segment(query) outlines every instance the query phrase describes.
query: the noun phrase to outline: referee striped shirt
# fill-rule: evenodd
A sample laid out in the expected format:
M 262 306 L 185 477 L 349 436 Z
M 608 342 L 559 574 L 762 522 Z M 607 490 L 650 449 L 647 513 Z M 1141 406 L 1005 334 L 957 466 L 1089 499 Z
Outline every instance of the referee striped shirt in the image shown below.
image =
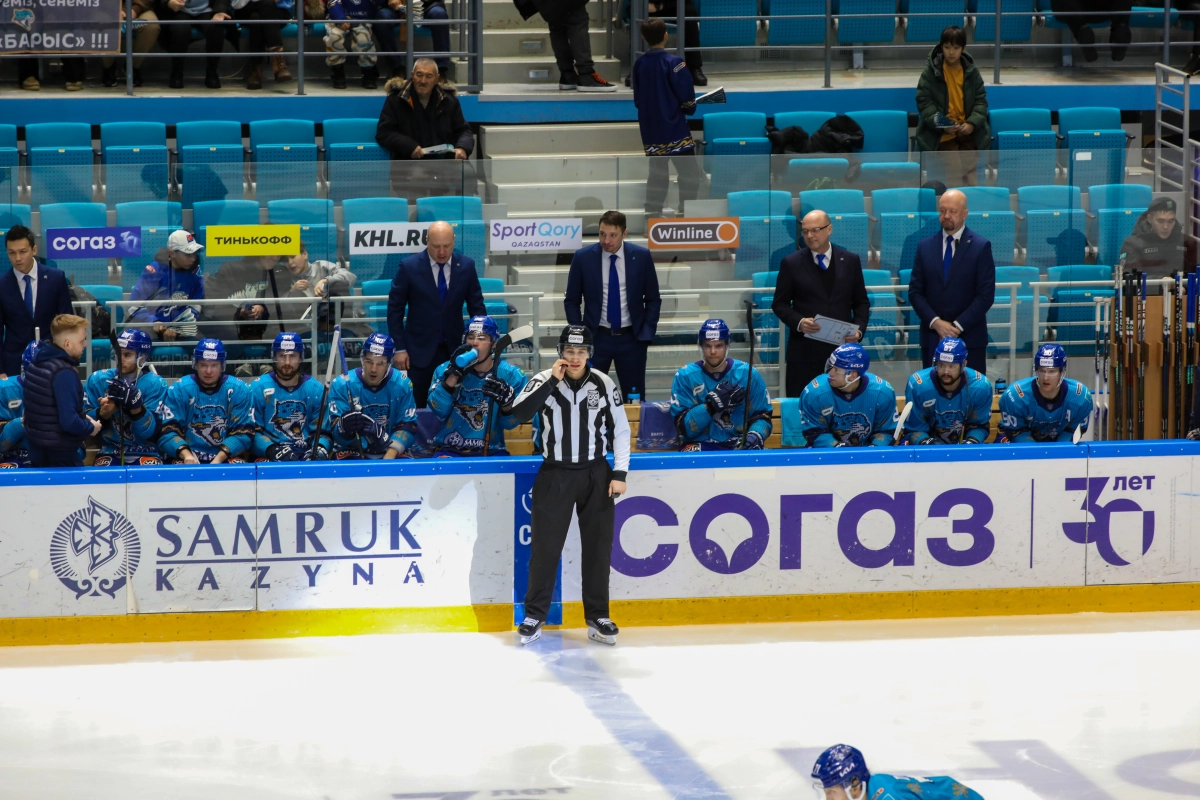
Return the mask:
M 551 370 L 543 371 L 531 378 L 513 404 L 509 413 L 522 423 L 530 421 L 535 415 L 540 415 L 539 446 L 546 462 L 557 466 L 583 468 L 605 457 L 610 450 L 614 455 L 614 480 L 624 481 L 629 467 L 630 449 L 630 430 L 619 390 L 609 376 L 589 368 L 586 374 L 578 380 L 554 378 Z

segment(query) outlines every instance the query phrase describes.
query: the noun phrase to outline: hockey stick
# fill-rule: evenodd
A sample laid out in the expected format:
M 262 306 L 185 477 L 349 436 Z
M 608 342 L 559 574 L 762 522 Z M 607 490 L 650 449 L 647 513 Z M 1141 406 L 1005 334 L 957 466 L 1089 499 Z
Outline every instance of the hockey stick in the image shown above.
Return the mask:
M 341 375 L 344 377 L 348 375 L 347 365 L 344 350 L 344 344 L 340 335 L 340 325 L 336 325 L 334 329 L 335 333 L 335 338 L 341 371 Z M 350 401 L 351 407 L 355 412 L 362 412 L 361 402 L 351 394 L 349 381 L 346 382 L 347 395 Z M 361 435 L 355 437 L 355 444 L 360 459 L 365 457 L 362 446 Z
M 285 332 L 284 320 L 280 303 L 279 298 L 275 275 L 275 269 L 278 265 L 278 263 L 268 271 L 268 275 L 275 301 L 275 306 L 277 315 L 277 319 L 281 333 Z
M 1124 291 L 1125 295 L 1125 325 L 1124 329 L 1125 349 L 1124 355 L 1125 361 L 1124 369 L 1125 377 L 1125 440 L 1133 440 L 1135 436 L 1135 423 L 1136 417 L 1134 401 L 1134 366 L 1133 362 L 1134 318 L 1135 311 L 1134 306 L 1133 277 L 1131 272 L 1127 272 L 1124 277 L 1125 283 Z
M 326 414 L 334 364 L 334 350 L 340 347 L 341 334 L 340 327 L 335 329 L 330 351 L 319 413 L 316 427 L 313 432 L 305 460 L 314 460 L 316 448 L 323 425 Z
M 1195 334 L 1197 290 L 1200 286 L 1200 280 L 1196 272 L 1187 274 L 1186 304 L 1186 349 L 1184 355 L 1186 367 L 1185 377 L 1183 414 L 1186 418 L 1190 413 L 1194 402 L 1195 382 Z M 1190 423 L 1185 422 L 1185 427 Z
M 1083 433 L 1083 428 L 1082 424 L 1075 427 L 1072 437 L 1072 445 L 1078 445 L 1082 437 Z
M 498 372 L 499 359 L 504 350 L 514 343 L 532 338 L 534 331 L 532 325 L 527 324 L 504 335 L 493 345 L 491 353 L 492 364 L 488 376 L 495 376 Z M 492 429 L 494 425 L 495 403 L 494 398 L 489 398 L 487 414 L 485 420 L 483 449 L 482 456 L 486 458 L 489 454 Z
M 1094 297 L 1094 374 L 1094 392 L 1093 399 L 1094 403 L 1099 403 L 1100 391 L 1101 349 L 1100 340 L 1101 336 L 1100 332 L 1101 324 L 1101 298 Z
M 1103 348 L 1102 367 L 1103 410 L 1102 419 L 1098 416 L 1098 432 L 1101 439 L 1108 439 L 1108 423 L 1111 410 L 1110 367 L 1110 338 L 1112 311 L 1112 299 L 1104 298 L 1101 303 L 1101 343 Z
M 1110 317 L 1109 332 L 1111 358 L 1113 365 L 1113 382 L 1109 392 L 1114 404 L 1113 437 L 1116 441 L 1122 439 L 1123 433 L 1123 374 L 1121 354 L 1123 309 L 1123 286 L 1115 285 L 1112 312 Z
M 1170 307 L 1168 298 L 1172 297 L 1171 289 L 1174 288 L 1169 284 L 1163 284 L 1163 296 L 1162 313 L 1163 317 L 1161 359 L 1161 415 L 1160 438 L 1165 441 L 1168 437 L 1168 420 L 1170 413 L 1169 346 L 1171 326 Z
M 1182 412 L 1182 371 L 1184 367 L 1184 362 L 1182 357 L 1183 311 L 1183 289 L 1181 277 L 1181 273 L 1177 271 L 1174 275 L 1173 318 L 1173 331 L 1172 354 L 1173 363 L 1172 373 L 1174 388 L 1175 423 L 1173 431 L 1175 437 L 1180 438 L 1185 433 Z
M 893 446 L 897 444 L 902 437 L 905 423 L 915 404 L 911 402 L 906 404 L 898 419 L 896 428 L 893 435 Z
M 749 344 L 750 352 L 749 356 L 747 378 L 743 408 L 743 427 L 738 448 L 744 451 L 749 428 L 750 391 L 752 383 L 755 342 L 753 311 L 757 307 L 753 300 L 745 300 Z
M 1146 349 L 1146 275 L 1143 271 L 1137 274 L 1138 304 L 1137 308 L 1138 320 L 1138 385 L 1137 389 L 1138 397 L 1137 437 L 1140 441 L 1145 439 L 1145 378 L 1148 361 Z

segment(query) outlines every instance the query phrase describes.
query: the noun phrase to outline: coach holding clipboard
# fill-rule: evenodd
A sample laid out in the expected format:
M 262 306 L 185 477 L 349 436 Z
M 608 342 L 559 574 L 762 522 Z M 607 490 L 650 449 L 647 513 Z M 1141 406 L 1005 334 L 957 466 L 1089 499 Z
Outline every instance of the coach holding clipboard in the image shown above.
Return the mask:
M 777 278 L 772 310 L 792 333 L 787 344 L 786 359 L 787 367 L 786 396 L 799 397 L 805 385 L 824 372 L 827 360 L 837 345 L 818 338 L 821 325 L 815 318 L 821 316 L 852 323 L 857 330 L 844 336 L 844 342 L 861 342 L 868 323 L 869 307 L 860 256 L 830 243 L 834 228 L 829 216 L 822 210 L 813 210 L 802 219 L 801 230 L 806 246 L 783 259 Z

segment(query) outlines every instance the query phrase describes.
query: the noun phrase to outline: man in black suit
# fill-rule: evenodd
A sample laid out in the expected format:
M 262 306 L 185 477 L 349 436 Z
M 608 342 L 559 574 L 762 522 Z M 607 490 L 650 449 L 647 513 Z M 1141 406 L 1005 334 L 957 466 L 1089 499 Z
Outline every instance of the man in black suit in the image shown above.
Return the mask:
M 909 301 L 920 319 L 920 342 L 923 366 L 929 367 L 938 342 L 945 337 L 961 337 L 968 349 L 967 366 L 986 375 L 987 322 L 986 314 L 995 300 L 995 268 L 990 241 L 964 226 L 968 213 L 967 196 L 959 190 L 948 190 L 938 199 L 938 211 L 942 231 L 919 242 L 909 287 Z
M 646 399 L 645 377 L 648 347 L 655 335 L 661 309 L 661 299 L 654 262 L 648 249 L 624 241 L 627 220 L 623 213 L 609 210 L 599 218 L 599 243 L 576 251 L 570 266 L 564 307 L 569 324 L 583 324 L 592 331 L 594 341 L 593 368 L 604 373 L 615 363 L 619 383 L 626 403 L 633 394 Z
M 412 383 L 416 405 L 425 408 L 434 371 L 462 341 L 464 302 L 469 316 L 486 315 L 486 310 L 474 260 L 454 250 L 455 236 L 452 226 L 440 220 L 428 228 L 426 251 L 411 256 L 396 264 L 397 257 L 390 258 L 385 269 L 396 269 L 387 303 L 389 332 L 395 342 L 394 367 L 406 371 Z
M 0 336 L 4 340 L 0 352 L 0 379 L 20 374 L 22 352 L 35 337 L 35 328 L 39 328 L 44 337 L 49 338 L 52 320 L 59 314 L 73 314 L 67 278 L 62 271 L 47 266 L 38 259 L 34 234 L 24 225 L 16 225 L 8 230 L 5 237 L 6 251 L 14 269 L 0 277 Z
M 850 322 L 859 330 L 844 337 L 845 342 L 861 342 L 868 324 L 869 305 L 860 258 L 857 254 L 830 243 L 833 230 L 830 218 L 823 210 L 813 210 L 802 219 L 801 230 L 806 246 L 784 258 L 778 274 L 772 310 L 791 332 L 786 353 L 787 374 L 786 395 L 799 398 L 806 384 L 825 372 L 826 362 L 836 346 L 802 334 L 819 333 L 820 325 L 813 319 L 819 315 Z

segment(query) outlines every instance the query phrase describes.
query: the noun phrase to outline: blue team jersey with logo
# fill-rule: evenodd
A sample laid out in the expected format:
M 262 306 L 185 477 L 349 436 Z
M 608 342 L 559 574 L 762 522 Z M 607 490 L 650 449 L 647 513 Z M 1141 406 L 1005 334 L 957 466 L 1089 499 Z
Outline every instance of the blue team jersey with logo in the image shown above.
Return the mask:
M 1035 378 L 1029 377 L 1013 383 L 1000 398 L 1000 432 L 1006 441 L 1021 443 L 1071 442 L 1076 427 L 1086 431 L 1092 407 L 1090 391 L 1083 383 L 1070 379 L 1064 379 L 1057 396 L 1049 402 L 1042 398 L 1035 385 Z
M 167 458 L 174 459 L 179 448 L 185 444 L 202 463 L 209 463 L 218 452 L 223 443 L 233 456 L 241 455 L 250 449 L 257 425 L 253 407 L 253 398 L 249 386 L 235 377 L 223 374 L 216 387 L 211 391 L 202 390 L 194 374 L 190 374 L 171 385 L 159 412 L 162 426 L 162 435 L 159 441 L 160 452 Z
M 253 452 L 255 456 L 265 456 L 267 448 L 275 444 L 300 444 L 307 447 L 317 426 L 324 390 L 321 384 L 307 375 L 301 375 L 298 385 L 290 389 L 280 386 L 272 373 L 258 378 L 249 386 L 253 399 L 254 416 L 259 423 L 253 439 Z M 327 433 L 323 432 L 319 442 L 328 448 L 330 442 Z
M 850 395 L 830 388 L 827 374 L 817 377 L 806 386 L 801 396 L 799 405 L 801 430 L 809 447 L 832 447 L 841 444 L 856 446 L 885 446 L 891 444 L 898 417 L 895 393 L 890 383 L 876 375 L 864 371 Z
M 868 790 L 864 800 L 983 800 L 981 795 L 953 778 L 946 776 L 922 777 L 895 776 L 884 774 L 871 774 L 868 783 Z
M 461 382 L 452 395 L 442 384 L 442 378 L 450 364 L 448 360 L 435 370 L 429 395 L 429 407 L 443 423 L 433 442 L 438 449 L 461 455 L 482 455 L 490 400 L 481 390 L 485 377 L 471 369 L 467 370 Z M 502 415 L 498 409 L 494 409 L 490 419 L 491 435 L 488 452 L 506 452 L 504 431 L 516 428 L 519 423 L 514 417 Z M 514 388 L 514 397 L 524 389 L 527 379 L 523 370 L 502 360 L 497 367 L 497 377 Z
M 25 466 L 29 465 L 28 443 L 25 437 L 23 423 L 23 388 L 18 377 L 13 376 L 0 381 L 0 462 L 11 463 L 19 463 Z
M 992 401 L 992 386 L 986 376 L 969 367 L 963 367 L 963 380 L 955 391 L 949 394 L 945 394 L 938 383 L 935 368 L 924 369 L 910 376 L 905 390 L 906 402 L 915 405 L 905 423 L 905 441 L 913 445 L 930 438 L 940 443 L 955 444 L 968 437 L 982 443 L 989 435 Z M 963 435 L 964 422 L 967 431 Z
M 710 414 L 704 399 L 723 380 L 746 388 L 749 368 L 748 363 L 727 358 L 724 370 L 718 373 L 709 373 L 701 360 L 685 366 L 675 374 L 672 389 L 671 414 L 684 444 L 705 443 L 734 446 L 739 442 L 745 426 L 746 412 L 745 400 L 727 413 L 715 418 Z M 770 436 L 772 407 L 767 386 L 758 371 L 754 370 L 750 376 L 749 405 L 750 430 L 759 433 L 764 441 Z
M 379 423 L 389 432 L 391 441 L 401 446 L 406 453 L 416 442 L 416 410 L 411 381 L 401 372 L 392 368 L 380 386 L 373 389 L 366 386 L 360 368 L 335 379 L 331 387 L 328 413 L 332 418 L 330 427 L 336 451 L 366 452 L 369 443 L 366 437 L 348 438 L 339 434 L 335 426 L 337 420 L 344 414 L 354 410 L 359 410 Z
M 108 421 L 100 419 L 99 412 L 100 401 L 107 395 L 109 382 L 118 376 L 116 367 L 92 373 L 86 382 L 84 392 L 84 413 L 102 423 L 99 453 L 103 455 L 119 455 L 120 443 L 123 438 L 126 456 L 155 456 L 159 454 L 157 444 L 161 432 L 159 418 L 156 414 L 167 394 L 167 385 L 165 380 L 148 369 L 142 371 L 136 382 L 137 387 L 142 393 L 146 413 L 134 420 L 120 408 Z M 120 429 L 118 433 L 118 418 Z

